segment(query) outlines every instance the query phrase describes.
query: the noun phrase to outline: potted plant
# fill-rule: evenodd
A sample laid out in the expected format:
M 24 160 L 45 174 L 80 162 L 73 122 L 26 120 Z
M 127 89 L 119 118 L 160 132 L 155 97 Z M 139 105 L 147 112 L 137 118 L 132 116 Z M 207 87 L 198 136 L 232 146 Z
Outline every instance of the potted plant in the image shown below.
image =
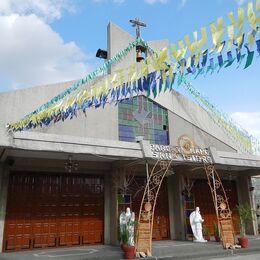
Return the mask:
M 220 242 L 220 234 L 219 229 L 217 223 L 214 223 L 214 234 L 215 240 L 216 242 Z
M 125 259 L 131 259 L 135 258 L 135 244 L 134 246 L 136 224 L 134 212 L 131 213 L 129 208 L 127 208 L 126 212 L 127 213 L 123 212 L 120 214 L 120 219 L 119 223 L 120 225 L 119 232 L 119 236 L 122 250 L 124 251 L 124 255 Z
M 123 227 L 119 229 L 120 233 L 119 231 L 119 239 L 121 247 L 122 250 L 125 251 L 125 248 L 128 243 L 128 239 L 129 239 L 128 233 L 126 229 L 126 227 Z
M 202 229 L 203 235 L 205 240 L 210 241 L 210 237 L 209 232 L 207 227 L 203 227 L 203 231 Z
M 239 243 L 243 249 L 248 247 L 248 239 L 246 236 L 246 229 L 249 222 L 250 221 L 252 220 L 252 211 L 253 211 L 251 207 L 248 203 L 245 204 L 237 205 L 238 215 L 239 213 L 240 219 L 240 236 L 238 239 Z

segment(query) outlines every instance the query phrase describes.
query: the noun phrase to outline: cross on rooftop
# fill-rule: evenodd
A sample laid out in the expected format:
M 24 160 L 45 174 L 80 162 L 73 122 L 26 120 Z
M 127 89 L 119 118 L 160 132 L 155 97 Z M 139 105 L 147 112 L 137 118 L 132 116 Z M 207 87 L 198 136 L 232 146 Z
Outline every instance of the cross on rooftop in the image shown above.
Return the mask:
M 135 18 L 135 20 L 129 20 L 129 22 L 132 23 L 133 28 L 134 27 L 136 27 L 136 38 L 140 38 L 140 26 L 145 27 L 146 27 L 146 24 L 140 21 L 139 18 Z

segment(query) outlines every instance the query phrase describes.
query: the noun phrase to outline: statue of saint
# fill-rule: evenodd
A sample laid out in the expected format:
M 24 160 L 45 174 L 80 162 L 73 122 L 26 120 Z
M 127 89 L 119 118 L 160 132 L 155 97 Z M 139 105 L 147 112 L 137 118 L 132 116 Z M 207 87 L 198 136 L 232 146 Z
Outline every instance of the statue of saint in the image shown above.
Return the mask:
M 128 234 L 128 243 L 126 243 L 130 246 L 134 246 L 134 240 L 135 222 L 135 213 L 130 211 L 130 210 L 129 206 L 126 210 L 126 212 L 123 212 L 121 213 L 119 218 L 120 230 L 121 233 L 126 231 Z
M 126 208 L 125 218 L 126 216 L 126 221 L 129 222 L 131 217 L 131 211 L 129 207 Z
M 193 234 L 195 238 L 194 242 L 206 242 L 208 241 L 204 240 L 202 232 L 202 223 L 204 222 L 204 218 L 203 220 L 202 217 L 200 213 L 199 207 L 196 207 L 195 211 L 193 211 L 190 215 L 190 223 L 193 233 Z
M 128 228 L 129 234 L 129 239 L 128 243 L 130 246 L 134 246 L 134 240 L 135 224 L 135 213 L 133 212 L 132 211 L 129 224 Z

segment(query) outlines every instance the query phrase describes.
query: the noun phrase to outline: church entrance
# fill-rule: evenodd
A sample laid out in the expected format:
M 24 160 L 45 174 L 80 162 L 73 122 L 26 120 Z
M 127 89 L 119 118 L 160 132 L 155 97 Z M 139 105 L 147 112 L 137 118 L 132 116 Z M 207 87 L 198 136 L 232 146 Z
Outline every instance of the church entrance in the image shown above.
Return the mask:
M 155 209 L 153 227 L 153 237 L 152 235 L 153 240 L 165 240 L 170 239 L 170 228 L 169 215 L 168 196 L 167 183 L 166 178 L 163 182 L 157 198 L 157 205 Z M 146 177 L 135 177 L 131 184 L 128 188 L 128 194 L 124 194 L 123 199 L 119 194 L 118 205 L 118 217 L 121 212 L 126 210 L 127 207 L 130 207 L 131 211 L 133 211 L 136 215 L 136 219 L 138 219 L 138 216 L 142 199 L 143 194 L 146 183 Z
M 5 223 L 4 240 L 3 246 L 4 251 L 10 251 L 28 249 L 67 246 L 103 243 L 104 207 L 103 179 L 101 177 L 81 175 L 82 176 L 75 176 L 52 174 L 41 174 L 19 173 L 11 173 L 9 184 L 8 197 Z
M 190 227 L 189 218 L 190 213 L 194 210 L 197 205 L 200 209 L 200 211 L 204 220 L 203 226 L 207 229 L 210 235 L 214 235 L 214 223 L 217 223 L 216 211 L 215 211 L 213 202 L 212 201 L 212 197 L 209 186 L 206 179 L 196 179 L 190 195 L 184 194 L 184 209 L 186 209 L 186 229 L 187 239 L 192 239 L 192 232 Z M 232 212 L 232 217 L 235 234 L 239 234 L 239 218 L 238 213 L 236 209 L 236 205 L 238 205 L 238 201 L 236 185 L 235 181 L 223 180 L 222 182 L 227 196 L 229 205 Z

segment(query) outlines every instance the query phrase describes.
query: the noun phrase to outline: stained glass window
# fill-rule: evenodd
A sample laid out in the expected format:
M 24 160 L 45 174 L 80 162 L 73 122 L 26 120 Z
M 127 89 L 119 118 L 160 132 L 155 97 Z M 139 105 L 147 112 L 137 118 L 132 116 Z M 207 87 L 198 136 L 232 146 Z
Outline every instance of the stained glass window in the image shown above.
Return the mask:
M 131 99 L 126 99 L 121 101 L 118 106 L 119 114 L 119 140 L 123 141 L 136 142 L 136 136 L 144 136 L 144 139 L 149 141 L 153 144 L 169 145 L 168 123 L 168 119 L 167 110 L 162 107 L 156 103 L 143 96 L 138 96 Z

